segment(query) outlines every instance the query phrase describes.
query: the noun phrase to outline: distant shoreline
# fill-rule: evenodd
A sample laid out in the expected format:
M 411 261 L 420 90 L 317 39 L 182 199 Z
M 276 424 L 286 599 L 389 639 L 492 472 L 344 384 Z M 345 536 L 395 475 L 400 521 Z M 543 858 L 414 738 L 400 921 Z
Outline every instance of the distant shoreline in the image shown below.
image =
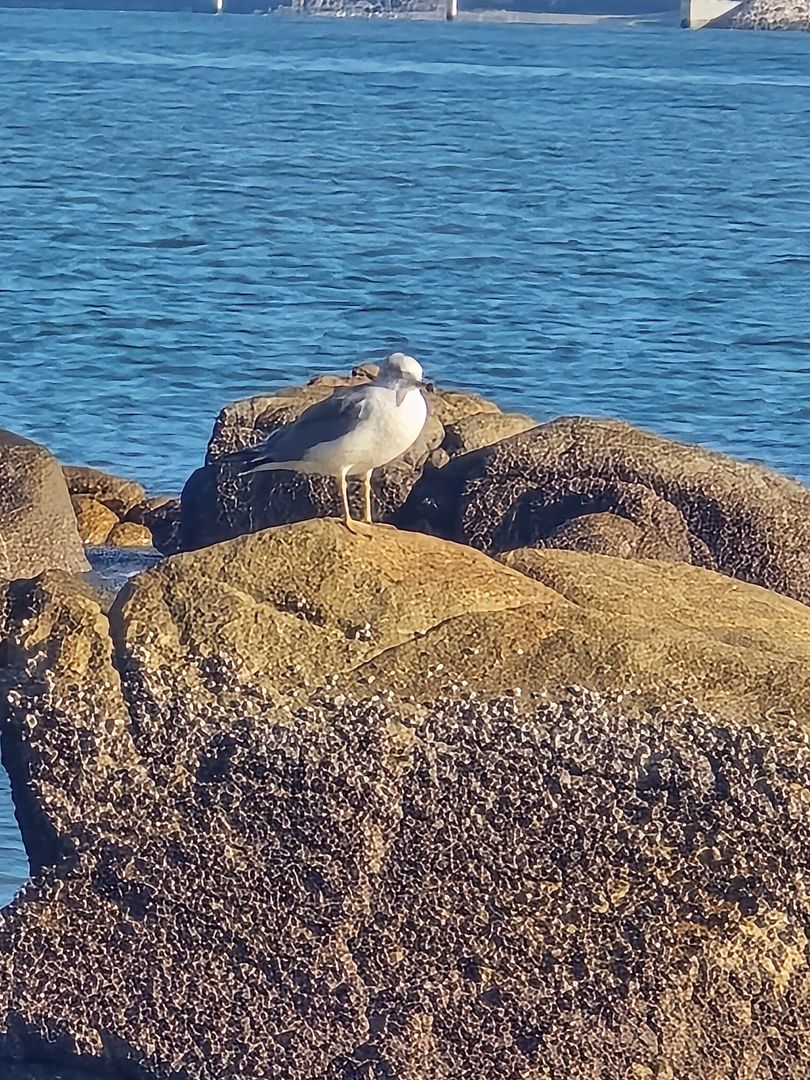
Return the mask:
M 505 9 L 481 9 L 472 11 L 459 11 L 452 21 L 474 23 L 529 23 L 541 25 L 569 25 L 586 26 L 611 24 L 628 27 L 639 25 L 677 25 L 676 15 L 671 11 L 646 14 L 625 15 L 585 13 L 578 14 L 568 13 L 517 11 Z M 433 10 L 372 13 L 359 9 L 354 12 L 350 10 L 294 10 L 288 7 L 280 7 L 266 14 L 287 18 L 292 17 L 340 19 L 384 19 L 416 21 L 445 21 L 445 8 L 438 8 Z
M 523 11 L 481 8 L 459 11 L 453 21 L 479 23 L 487 22 L 508 23 L 514 22 L 553 25 L 591 26 L 600 24 L 626 26 L 641 24 L 677 24 L 677 13 L 672 10 L 654 12 L 605 14 L 593 12 L 572 13 Z M 168 0 L 163 3 L 147 0 L 112 0 L 85 5 L 76 0 L 0 0 L 0 11 L 41 11 L 102 12 L 174 14 L 214 14 L 213 10 L 209 11 L 204 0 L 191 0 L 187 3 L 178 4 Z M 346 8 L 333 10 L 299 9 L 287 5 L 261 11 L 263 0 L 250 0 L 256 5 L 252 11 L 243 7 L 226 9 L 227 14 L 241 15 L 304 16 L 323 18 L 383 18 L 399 20 L 436 21 L 445 19 L 444 4 L 432 10 L 407 10 L 387 12 L 368 12 L 359 4 L 356 11 Z

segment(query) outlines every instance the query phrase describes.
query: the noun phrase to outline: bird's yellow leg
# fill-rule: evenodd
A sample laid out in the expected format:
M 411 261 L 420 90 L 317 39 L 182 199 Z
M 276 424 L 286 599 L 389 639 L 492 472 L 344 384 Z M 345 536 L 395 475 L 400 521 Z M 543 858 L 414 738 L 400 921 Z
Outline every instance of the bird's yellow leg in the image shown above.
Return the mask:
M 372 497 L 371 480 L 372 472 L 370 469 L 364 476 L 363 480 L 364 502 L 365 515 L 364 520 L 369 525 L 373 524 L 372 511 Z
M 354 520 L 351 515 L 348 497 L 347 482 L 348 467 L 341 470 L 338 478 L 343 508 L 343 522 L 348 530 L 355 535 L 369 535 L 370 531 L 361 523 Z

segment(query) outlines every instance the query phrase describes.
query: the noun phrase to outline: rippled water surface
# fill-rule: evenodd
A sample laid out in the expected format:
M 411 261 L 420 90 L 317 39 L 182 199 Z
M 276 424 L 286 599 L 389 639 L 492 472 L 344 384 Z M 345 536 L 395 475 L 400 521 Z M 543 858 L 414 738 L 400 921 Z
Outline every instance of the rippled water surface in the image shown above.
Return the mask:
M 687 33 L 677 30 L 475 25 L 54 12 L 0 14 L 3 108 L 0 114 L 0 423 L 44 441 L 65 459 L 96 463 L 142 478 L 153 488 L 177 488 L 200 461 L 213 417 L 224 402 L 401 347 L 414 352 L 439 382 L 467 385 L 544 419 L 571 412 L 617 415 L 665 433 L 764 461 L 810 481 L 808 374 L 810 367 L 810 41 L 806 35 Z
M 415 353 L 438 382 L 471 387 L 542 419 L 573 412 L 616 415 L 668 434 L 761 460 L 810 481 L 808 374 L 810 367 L 810 36 L 634 29 L 288 20 L 273 18 L 54 13 L 0 12 L 0 424 L 48 443 L 64 460 L 99 464 L 142 479 L 155 489 L 176 489 L 201 459 L 213 417 L 223 403 L 402 347 Z M 12 889 L 24 866 L 10 826 L 0 845 L 0 893 Z

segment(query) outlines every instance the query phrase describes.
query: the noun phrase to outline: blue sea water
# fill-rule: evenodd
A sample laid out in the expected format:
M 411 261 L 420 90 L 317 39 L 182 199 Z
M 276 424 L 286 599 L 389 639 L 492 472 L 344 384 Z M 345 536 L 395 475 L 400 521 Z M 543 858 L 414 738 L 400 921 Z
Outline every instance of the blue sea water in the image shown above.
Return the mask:
M 471 387 L 541 419 L 574 412 L 619 416 L 664 433 L 759 460 L 810 481 L 810 229 L 810 39 L 802 34 L 688 33 L 673 28 L 578 27 L 7 11 L 0 14 L 0 423 L 49 444 L 64 460 L 102 465 L 142 479 L 155 489 L 177 489 L 202 457 L 213 418 L 224 403 L 403 347 L 415 353 L 438 383 Z
M 48 444 L 64 461 L 93 463 L 141 479 L 154 490 L 177 490 L 201 460 L 213 418 L 222 404 L 402 348 L 414 352 L 437 383 L 472 388 L 542 420 L 569 413 L 609 415 L 771 465 L 810 482 L 810 169 L 810 35 L 688 32 L 670 28 L 623 28 L 7 11 L 0 13 L 0 424 Z M 0 900 L 8 898 L 25 870 L 3 789 L 0 804 Z

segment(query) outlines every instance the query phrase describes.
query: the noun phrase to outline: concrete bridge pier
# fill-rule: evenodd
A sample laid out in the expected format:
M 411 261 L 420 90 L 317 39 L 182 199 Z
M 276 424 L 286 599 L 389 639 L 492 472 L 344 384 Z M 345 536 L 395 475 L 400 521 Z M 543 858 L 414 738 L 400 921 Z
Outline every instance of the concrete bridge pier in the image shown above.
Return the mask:
M 681 0 L 681 25 L 686 28 L 699 29 L 706 26 L 716 19 L 740 6 L 742 0 Z

